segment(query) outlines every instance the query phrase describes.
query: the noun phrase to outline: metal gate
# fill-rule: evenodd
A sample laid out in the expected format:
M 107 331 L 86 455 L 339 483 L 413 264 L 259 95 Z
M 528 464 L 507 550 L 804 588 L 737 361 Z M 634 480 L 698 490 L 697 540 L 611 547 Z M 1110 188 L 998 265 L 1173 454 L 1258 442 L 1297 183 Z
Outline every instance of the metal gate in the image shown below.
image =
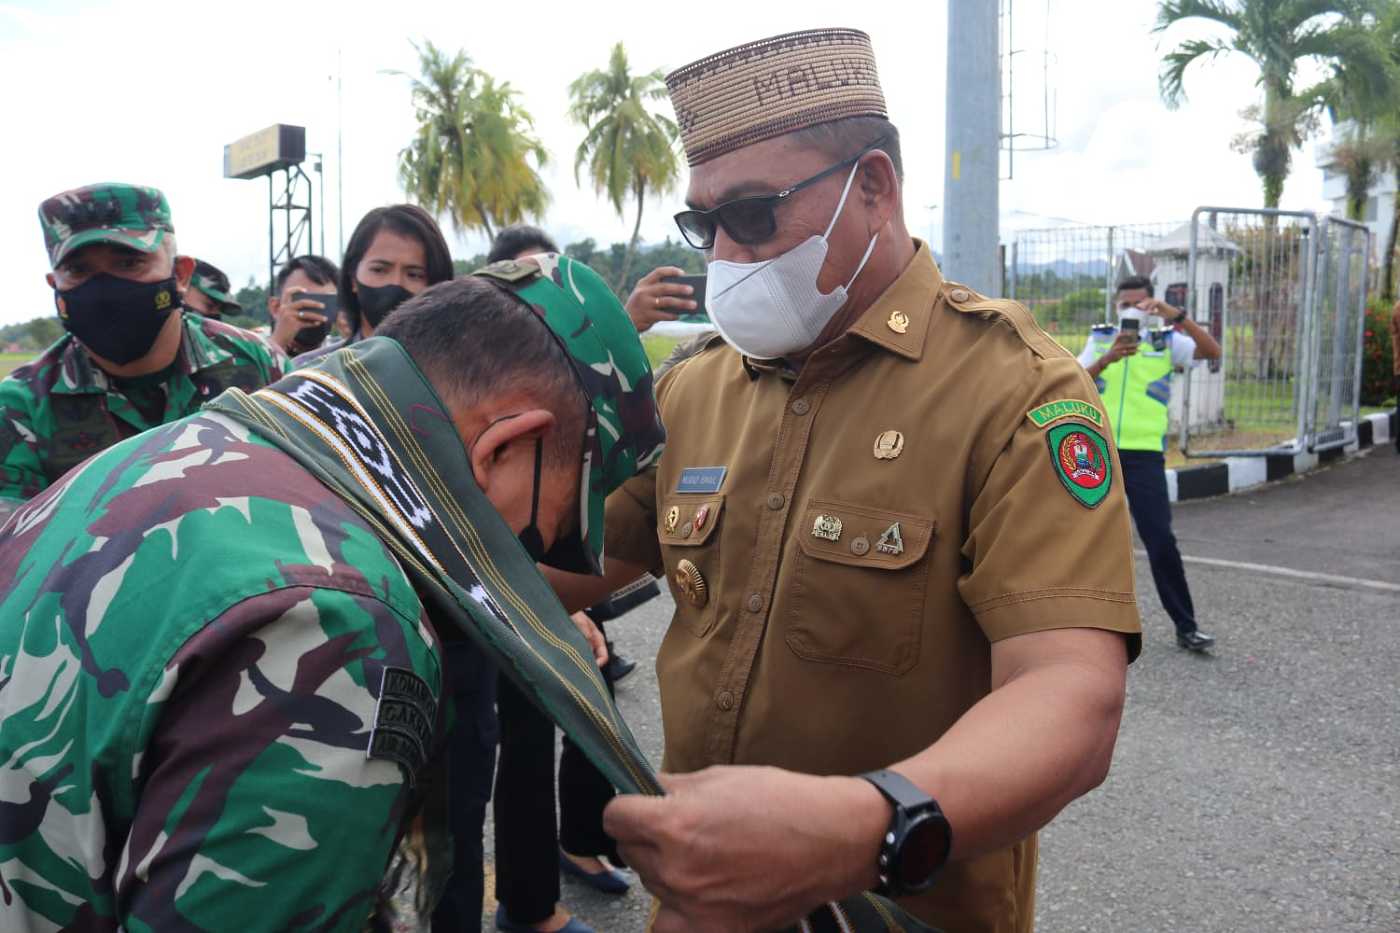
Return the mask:
M 1317 451 L 1354 443 L 1359 412 L 1360 344 L 1363 331 L 1369 232 L 1360 224 L 1308 212 L 1206 207 L 1194 211 L 1190 227 L 1188 310 L 1194 320 L 1216 333 L 1223 347 L 1221 366 L 1195 367 L 1181 382 L 1184 416 L 1179 423 L 1181 451 L 1188 457 L 1256 456 Z

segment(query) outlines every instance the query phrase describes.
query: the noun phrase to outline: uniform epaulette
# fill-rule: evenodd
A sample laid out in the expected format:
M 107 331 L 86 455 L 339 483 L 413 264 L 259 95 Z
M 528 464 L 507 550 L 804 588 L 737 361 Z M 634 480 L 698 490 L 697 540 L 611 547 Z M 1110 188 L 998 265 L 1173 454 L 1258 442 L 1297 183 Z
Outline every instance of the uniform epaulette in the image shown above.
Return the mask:
M 988 298 L 964 286 L 946 281 L 941 296 L 950 308 L 961 313 L 977 316 L 987 321 L 1005 323 L 1011 328 L 1033 353 L 1042 358 L 1066 355 L 1064 349 L 1043 331 L 1026 308 L 1013 300 Z

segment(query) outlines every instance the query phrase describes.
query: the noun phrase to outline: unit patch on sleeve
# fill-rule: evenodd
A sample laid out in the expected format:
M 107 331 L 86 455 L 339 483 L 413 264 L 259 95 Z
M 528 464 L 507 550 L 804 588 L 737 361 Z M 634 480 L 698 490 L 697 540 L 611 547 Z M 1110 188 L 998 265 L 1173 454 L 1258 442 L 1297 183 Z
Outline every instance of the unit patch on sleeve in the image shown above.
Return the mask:
M 1106 497 L 1112 486 L 1112 463 L 1107 442 L 1098 432 L 1086 425 L 1071 422 L 1054 427 L 1046 434 L 1052 468 L 1067 491 L 1086 508 L 1096 508 Z
M 1045 404 L 1027 412 L 1027 417 L 1037 428 L 1045 428 L 1061 420 L 1068 418 L 1079 418 L 1089 421 L 1099 427 L 1103 427 L 1103 416 L 1097 407 L 1087 402 L 1073 399 L 1062 399 Z
M 418 771 L 427 760 L 431 751 L 438 704 L 427 682 L 408 669 L 384 667 L 375 719 L 370 735 L 367 757 L 392 761 L 400 766 L 410 786 L 414 785 Z

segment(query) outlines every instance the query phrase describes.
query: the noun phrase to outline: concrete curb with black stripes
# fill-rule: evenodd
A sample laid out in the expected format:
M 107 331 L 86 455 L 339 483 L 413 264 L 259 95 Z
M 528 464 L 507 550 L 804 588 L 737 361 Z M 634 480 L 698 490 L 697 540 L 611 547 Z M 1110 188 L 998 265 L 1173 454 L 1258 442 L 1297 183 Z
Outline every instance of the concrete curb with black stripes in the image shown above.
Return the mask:
M 1400 430 L 1394 412 L 1364 416 L 1358 426 L 1356 443 L 1316 453 L 1272 454 L 1255 457 L 1232 457 L 1218 463 L 1182 469 L 1167 469 L 1169 501 L 1176 502 L 1211 497 L 1244 490 L 1315 469 L 1321 465 L 1333 462 L 1372 446 L 1393 442 Z

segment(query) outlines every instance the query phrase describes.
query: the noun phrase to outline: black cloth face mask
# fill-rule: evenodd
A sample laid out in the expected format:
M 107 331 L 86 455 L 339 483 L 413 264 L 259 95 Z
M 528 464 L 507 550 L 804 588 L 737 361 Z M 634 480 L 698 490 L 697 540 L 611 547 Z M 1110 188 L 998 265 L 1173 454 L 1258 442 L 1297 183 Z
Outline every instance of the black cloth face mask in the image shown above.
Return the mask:
M 542 441 L 536 437 L 531 513 L 530 522 L 518 535 L 522 546 L 533 561 L 538 564 L 544 562 L 548 552 L 544 546 L 543 537 L 537 525 L 541 475 L 542 471 Z
M 139 359 L 149 353 L 167 319 L 179 306 L 177 281 L 174 276 L 152 283 L 136 282 L 106 273 L 97 273 L 79 286 L 66 290 L 56 290 L 56 304 L 62 325 L 91 352 L 118 365 L 126 365 Z
M 413 297 L 413 293 L 399 285 L 369 286 L 357 280 L 357 301 L 362 315 L 372 328 L 377 328 L 387 315 L 405 301 Z
M 321 346 L 329 332 L 332 324 L 329 319 L 321 323 L 308 325 L 298 330 L 294 338 L 294 342 L 297 347 L 307 351 L 313 350 Z

